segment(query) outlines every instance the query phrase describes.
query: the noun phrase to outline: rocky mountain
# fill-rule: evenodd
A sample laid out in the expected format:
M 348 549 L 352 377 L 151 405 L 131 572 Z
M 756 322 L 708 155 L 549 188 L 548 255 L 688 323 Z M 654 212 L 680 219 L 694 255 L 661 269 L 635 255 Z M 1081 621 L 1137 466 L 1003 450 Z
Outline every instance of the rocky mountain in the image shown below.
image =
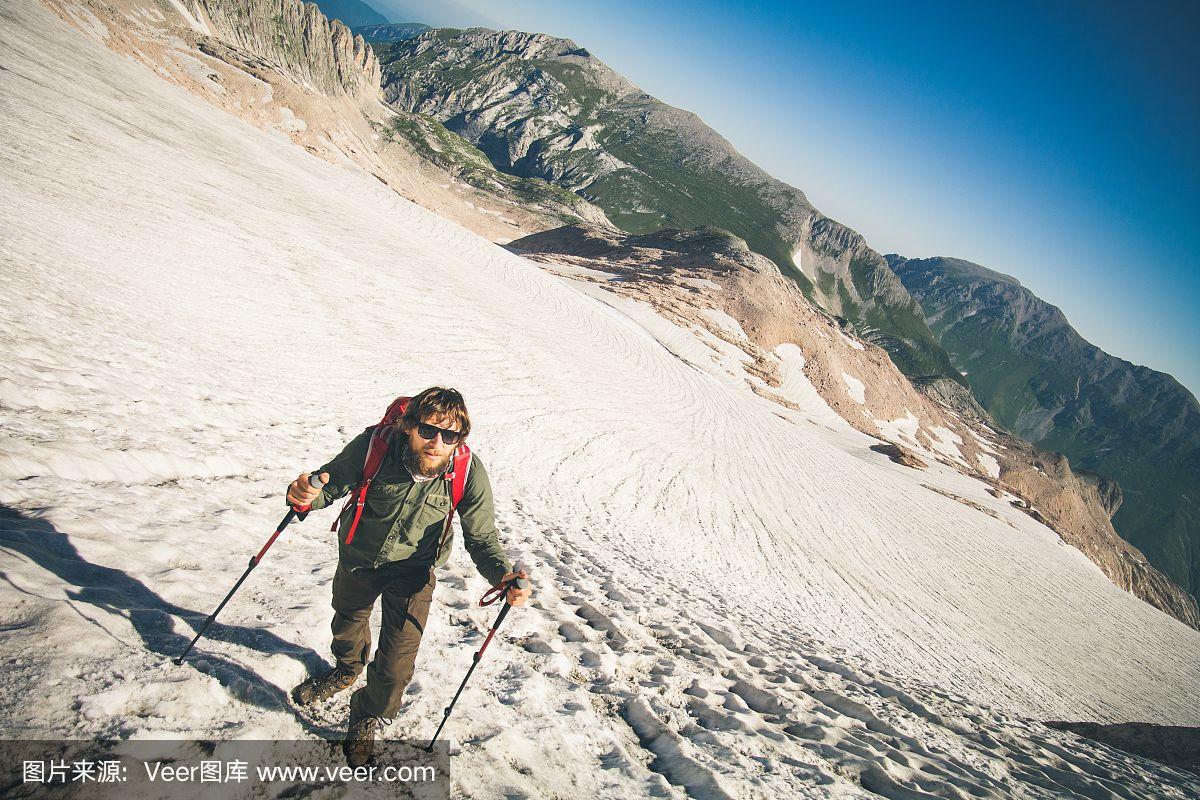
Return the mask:
M 385 98 L 399 109 L 432 117 L 477 146 L 502 173 L 551 181 L 599 206 L 618 227 L 630 233 L 717 226 L 745 240 L 752 250 L 769 258 L 823 308 L 850 321 L 858 332 L 885 348 L 908 375 L 941 375 L 962 381 L 926 326 L 920 309 L 878 254 L 854 231 L 816 211 L 801 191 L 773 178 L 743 156 L 696 115 L 668 105 L 648 95 L 574 42 L 541 34 L 507 31 L 438 29 L 380 48 Z
M 84 5 L 68 0 L 44 0 L 57 15 L 120 54 L 146 66 L 162 78 L 254 126 L 274 132 L 328 162 L 362 168 L 403 198 L 416 202 L 491 239 L 503 242 L 538 230 L 576 221 L 607 222 L 604 212 L 578 196 L 545 181 L 496 172 L 482 152 L 431 118 L 396 110 L 382 102 L 379 64 L 370 45 L 340 22 L 327 20 L 314 5 L 297 0 L 188 0 L 165 11 L 153 0 L 92 0 Z
M 788 408 L 812 414 L 805 392 L 814 392 L 837 420 L 880 441 L 875 449 L 918 471 L 935 460 L 989 484 L 991 493 L 1039 520 L 1098 565 L 1115 584 L 1198 629 L 1200 616 L 1195 600 L 1150 563 L 1144 555 L 1117 534 L 1110 519 L 1122 504 L 1122 490 L 1113 480 L 1075 466 L 1062 454 L 1037 447 L 1000 428 L 962 385 L 945 377 L 913 382 L 903 376 L 885 350 L 868 342 L 816 306 L 772 261 L 754 252 L 744 240 L 716 228 L 628 234 L 608 228 L 574 225 L 538 233 L 509 243 L 509 249 L 539 262 L 566 279 L 585 283 L 631 301 L 645 303 L 683 329 L 701 331 L 713 353 L 681 351 L 682 357 L 706 369 L 709 354 L 720 362 L 719 376 Z M 956 494 L 951 498 L 984 514 L 992 511 Z M 809 388 L 797 395 L 797 383 Z
M 1125 497 L 1113 520 L 1116 529 L 1172 580 L 1195 595 L 1200 589 L 1200 406 L 1193 395 L 1170 376 L 1110 355 L 1081 338 L 1058 308 L 1040 299 L 1014 278 L 956 258 L 907 259 L 890 253 L 887 261 L 923 309 L 929 325 L 970 383 L 972 392 L 995 419 L 1021 437 L 1044 448 L 1066 454 L 1074 465 L 1115 478 Z
M 329 21 L 315 4 L 272 0 L 246 0 L 242 2 L 223 2 L 219 0 L 186 0 L 193 17 L 204 22 L 223 42 L 233 44 L 271 63 L 302 87 L 325 93 L 345 92 L 359 97 L 374 92 L 380 81 L 380 68 L 374 52 L 361 36 L 354 36 L 345 25 Z
M 375 44 L 383 44 L 406 40 L 428 31 L 430 27 L 421 23 L 399 23 L 395 24 L 367 25 L 352 28 L 353 32 L 364 37 L 369 42 Z
M 371 6 L 360 0 L 314 0 L 316 5 L 329 20 L 336 20 L 351 28 L 358 26 L 379 26 L 386 25 L 390 22 L 387 17 Z

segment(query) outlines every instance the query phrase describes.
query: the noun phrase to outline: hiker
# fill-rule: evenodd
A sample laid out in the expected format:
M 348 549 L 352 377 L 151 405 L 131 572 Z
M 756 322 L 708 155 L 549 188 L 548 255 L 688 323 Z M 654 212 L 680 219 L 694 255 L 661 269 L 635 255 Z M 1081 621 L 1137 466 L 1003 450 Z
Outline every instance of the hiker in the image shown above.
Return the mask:
M 303 472 L 287 489 L 288 503 L 320 509 L 353 491 L 334 526 L 339 530 L 339 557 L 332 588 L 332 647 L 336 668 L 303 681 L 291 693 L 298 704 L 310 704 L 332 696 L 352 685 L 365 667 L 367 683 L 351 695 L 344 752 L 351 767 L 365 764 L 373 751 L 375 730 L 381 722 L 390 725 L 411 677 L 436 582 L 434 568 L 448 561 L 453 538 L 450 520 L 457 509 L 466 547 L 479 572 L 493 588 L 516 578 L 498 540 L 491 487 L 483 465 L 464 443 L 471 426 L 464 399 L 455 389 L 432 387 L 409 399 L 396 400 L 382 424 L 369 428 L 349 443 L 338 456 L 318 470 L 324 488 L 314 489 Z M 382 597 L 382 623 L 374 658 L 367 664 L 371 641 L 369 618 L 377 598 Z M 532 592 L 509 583 L 505 599 L 513 606 L 521 606 Z M 380 460 L 377 452 L 368 464 L 373 432 L 378 429 L 388 445 Z

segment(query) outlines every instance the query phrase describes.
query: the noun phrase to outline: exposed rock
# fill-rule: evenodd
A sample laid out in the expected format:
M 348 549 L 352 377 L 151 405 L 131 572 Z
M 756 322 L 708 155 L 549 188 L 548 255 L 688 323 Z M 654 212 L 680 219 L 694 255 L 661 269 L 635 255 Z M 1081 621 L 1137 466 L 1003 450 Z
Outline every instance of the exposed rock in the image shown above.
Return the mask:
M 265 59 L 301 86 L 325 93 L 345 92 L 356 97 L 372 96 L 379 91 L 381 73 L 378 59 L 362 37 L 353 35 L 344 23 L 328 20 L 316 5 L 298 0 L 186 0 L 189 9 L 201 24 L 206 24 L 215 35 Z
M 926 396 L 935 401 L 952 409 L 957 413 L 980 420 L 993 427 L 998 427 L 990 415 L 978 402 L 967 387 L 956 381 L 940 376 L 929 378 L 916 378 L 910 379 L 914 386 Z
M 1116 480 L 1076 467 L 1074 473 L 1081 483 L 1090 486 L 1095 493 L 1097 500 L 1111 519 L 1119 510 L 1124 500 L 1124 493 Z
M 975 510 L 986 514 L 1003 522 L 1011 527 L 1016 527 L 994 510 L 983 505 L 977 502 L 941 488 L 927 484 L 922 484 L 923 487 L 941 495 L 945 496 Z
M 923 461 L 910 451 L 903 448 L 893 443 L 886 443 L 882 444 L 872 445 L 870 449 L 888 456 L 893 462 L 916 469 L 928 469 L 928 464 Z

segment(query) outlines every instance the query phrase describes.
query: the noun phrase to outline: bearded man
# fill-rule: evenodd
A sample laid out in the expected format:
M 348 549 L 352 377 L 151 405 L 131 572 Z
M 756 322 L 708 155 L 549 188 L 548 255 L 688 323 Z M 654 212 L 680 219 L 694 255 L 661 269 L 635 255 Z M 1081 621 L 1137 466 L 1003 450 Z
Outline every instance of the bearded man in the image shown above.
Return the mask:
M 412 397 L 391 435 L 391 444 L 365 495 L 360 518 L 355 502 L 348 502 L 339 519 L 341 531 L 352 531 L 352 539 L 339 535 L 339 559 L 332 586 L 332 651 L 336 664 L 333 669 L 305 680 L 293 689 L 292 698 L 301 705 L 319 702 L 350 687 L 365 668 L 366 685 L 351 694 L 344 752 L 350 766 L 361 766 L 371 758 L 377 726 L 391 723 L 412 676 L 436 581 L 434 568 L 447 562 L 454 540 L 448 517 L 452 512 L 451 480 L 447 480 L 455 453 L 472 428 L 464 400 L 455 389 L 432 387 Z M 481 460 L 472 452 L 458 512 L 466 548 L 480 574 L 492 587 L 508 583 L 506 600 L 515 607 L 523 604 L 532 591 L 508 582 L 527 575 L 513 573 L 498 540 L 491 486 Z M 314 489 L 304 472 L 288 487 L 287 500 L 291 504 L 319 509 L 348 494 L 360 484 L 373 429 L 369 429 L 349 443 L 338 456 L 318 470 L 324 487 Z M 377 599 L 382 598 L 382 624 L 374 658 L 367 664 L 371 644 L 370 615 Z

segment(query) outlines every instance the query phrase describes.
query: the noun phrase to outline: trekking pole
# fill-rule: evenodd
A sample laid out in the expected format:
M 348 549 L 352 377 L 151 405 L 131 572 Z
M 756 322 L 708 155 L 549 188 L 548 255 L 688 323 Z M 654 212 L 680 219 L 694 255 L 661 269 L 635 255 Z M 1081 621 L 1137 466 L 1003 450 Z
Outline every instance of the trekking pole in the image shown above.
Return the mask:
M 449 706 L 445 707 L 443 718 L 428 746 L 425 748 L 426 752 L 432 752 L 434 744 L 444 726 L 448 720 L 456 702 L 477 665 L 481 659 L 483 653 L 506 616 L 511 607 L 507 600 L 506 590 L 509 584 L 513 584 L 520 588 L 527 588 L 531 585 L 528 579 L 517 577 L 502 585 L 505 590 L 505 601 L 498 615 L 480 649 L 474 654 L 472 663 L 456 692 Z M 524 564 L 519 561 L 513 568 L 514 574 L 526 571 Z
M 299 506 L 293 506 L 289 510 L 274 532 L 256 555 L 251 557 L 247 568 L 213 613 L 209 616 L 199 631 L 186 648 L 173 662 L 177 665 L 181 665 L 184 658 L 196 643 L 202 637 L 226 604 L 261 560 L 276 539 L 294 519 L 304 520 L 311 509 L 311 505 Z M 308 482 L 315 489 L 320 489 L 324 484 L 318 474 L 310 474 Z

